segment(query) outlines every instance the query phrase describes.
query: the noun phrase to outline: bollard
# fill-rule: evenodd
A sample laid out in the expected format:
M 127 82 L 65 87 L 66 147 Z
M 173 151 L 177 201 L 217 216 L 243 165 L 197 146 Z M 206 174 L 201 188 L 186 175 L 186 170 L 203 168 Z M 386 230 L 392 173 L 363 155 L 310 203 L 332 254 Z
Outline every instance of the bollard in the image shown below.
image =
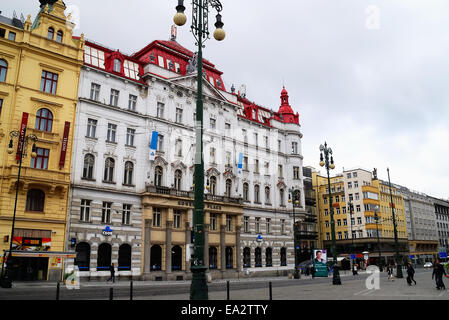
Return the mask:
M 269 282 L 269 300 L 272 300 L 272 282 Z
M 133 300 L 133 281 L 131 281 L 130 284 L 130 300 Z
M 230 300 L 230 282 L 228 279 L 227 284 L 227 300 Z
M 113 300 L 113 288 L 110 288 L 110 295 L 109 300 Z
M 59 300 L 60 292 L 60 283 L 58 280 L 57 285 L 56 296 L 56 300 Z

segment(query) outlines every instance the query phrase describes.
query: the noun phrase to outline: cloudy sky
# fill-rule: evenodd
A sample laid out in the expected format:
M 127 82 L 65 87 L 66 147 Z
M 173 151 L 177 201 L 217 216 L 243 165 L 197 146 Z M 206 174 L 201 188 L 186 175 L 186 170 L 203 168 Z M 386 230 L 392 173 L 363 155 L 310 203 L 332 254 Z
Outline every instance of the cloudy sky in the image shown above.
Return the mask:
M 284 84 L 289 93 L 291 105 L 300 115 L 304 161 L 304 165 L 319 167 L 319 145 L 326 141 L 333 150 L 336 167 L 335 173 L 352 168 L 378 169 L 378 177 L 386 180 L 389 166 L 392 181 L 436 197 L 449 198 L 449 72 L 449 1 L 445 0 L 232 0 L 221 0 L 224 8 L 222 12 L 227 38 L 222 43 L 211 39 L 206 44 L 204 56 L 224 72 L 223 78 L 228 89 L 233 83 L 237 89 L 244 83 L 247 87 L 247 97 L 261 105 L 277 111 L 280 105 L 280 93 Z M 75 34 L 85 33 L 86 38 L 127 53 L 134 53 L 155 39 L 168 40 L 177 0 L 137 0 L 119 1 L 65 0 L 66 5 L 80 19 Z M 19 13 L 36 15 L 40 3 L 36 0 L 14 0 L 1 3 L 2 14 L 11 17 L 14 9 Z M 193 51 L 195 43 L 187 25 L 178 29 L 178 42 Z M 190 23 L 191 1 L 186 0 L 186 13 Z

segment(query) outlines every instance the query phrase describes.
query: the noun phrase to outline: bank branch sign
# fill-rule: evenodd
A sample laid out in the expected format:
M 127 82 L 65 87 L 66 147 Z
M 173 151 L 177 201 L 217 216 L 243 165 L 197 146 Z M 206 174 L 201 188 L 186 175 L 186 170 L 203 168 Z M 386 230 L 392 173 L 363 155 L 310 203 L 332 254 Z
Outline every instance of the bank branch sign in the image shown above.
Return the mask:
M 327 258 L 327 253 L 325 249 L 321 250 L 314 250 L 313 258 L 313 264 L 315 272 L 314 276 L 317 277 L 328 277 Z
M 106 226 L 106 227 L 102 232 L 103 235 L 107 236 L 111 236 L 113 231 L 109 226 Z

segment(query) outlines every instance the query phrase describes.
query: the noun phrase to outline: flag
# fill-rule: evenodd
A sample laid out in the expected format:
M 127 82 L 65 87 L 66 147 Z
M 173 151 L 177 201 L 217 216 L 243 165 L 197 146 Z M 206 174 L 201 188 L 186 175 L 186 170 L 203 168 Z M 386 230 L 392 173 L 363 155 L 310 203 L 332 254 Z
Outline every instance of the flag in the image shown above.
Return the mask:
M 243 154 L 241 153 L 239 153 L 239 157 L 238 166 L 237 175 L 241 175 L 242 171 L 243 161 Z
M 157 147 L 158 137 L 158 133 L 157 131 L 153 131 L 152 134 L 150 146 L 150 158 L 149 156 L 150 161 L 154 161 L 156 153 Z

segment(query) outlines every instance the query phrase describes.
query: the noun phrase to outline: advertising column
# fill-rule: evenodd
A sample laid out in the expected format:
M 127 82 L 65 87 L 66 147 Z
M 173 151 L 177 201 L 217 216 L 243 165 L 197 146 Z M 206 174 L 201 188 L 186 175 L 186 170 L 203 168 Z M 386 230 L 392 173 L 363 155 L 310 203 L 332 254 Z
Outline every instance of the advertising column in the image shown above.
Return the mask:
M 328 277 L 327 255 L 327 254 L 326 250 L 322 249 L 324 250 L 314 250 L 313 254 L 314 258 L 313 260 L 314 272 L 314 276 L 317 277 Z

